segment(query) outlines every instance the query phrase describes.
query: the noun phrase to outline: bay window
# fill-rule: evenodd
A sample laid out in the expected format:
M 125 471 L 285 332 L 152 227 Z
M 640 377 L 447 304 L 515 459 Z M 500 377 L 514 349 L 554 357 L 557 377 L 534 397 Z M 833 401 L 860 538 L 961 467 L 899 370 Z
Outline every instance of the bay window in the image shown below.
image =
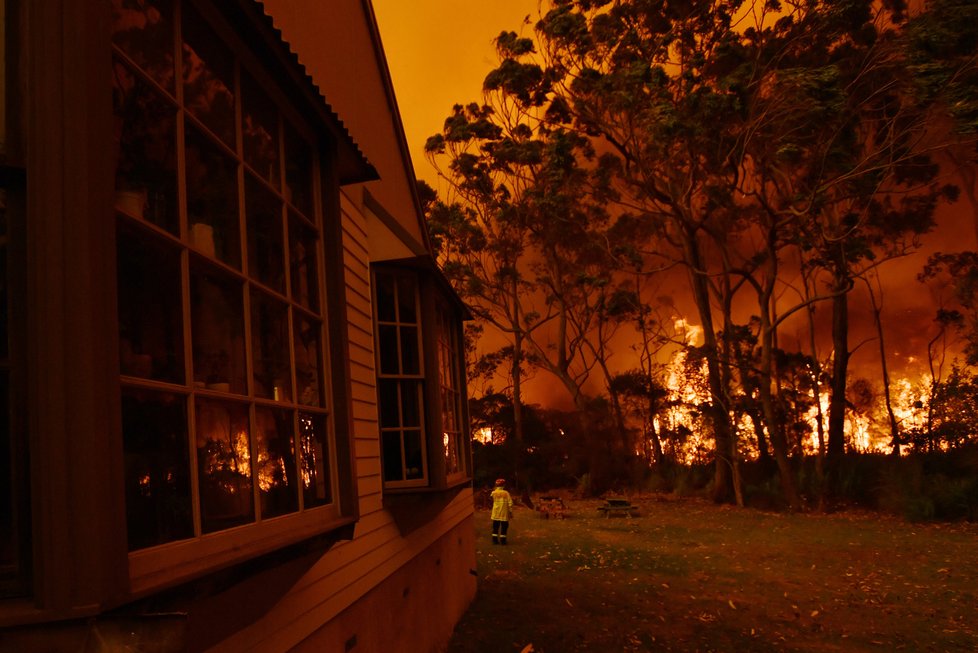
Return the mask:
M 183 0 L 112 1 L 115 188 L 120 363 L 128 541 L 133 575 L 150 574 L 163 565 L 195 564 L 200 552 L 253 547 L 257 550 L 320 530 L 349 516 L 340 504 L 349 450 L 345 428 L 337 425 L 331 390 L 338 367 L 329 365 L 330 331 L 327 271 L 340 263 L 324 256 L 334 248 L 326 221 L 332 219 L 337 190 L 330 174 L 330 148 L 247 53 L 209 5 Z M 233 530 L 235 541 L 221 538 Z
M 373 291 L 377 363 L 378 408 L 384 484 L 391 491 L 446 488 L 467 480 L 469 472 L 469 446 L 467 440 L 463 363 L 461 345 L 461 321 L 464 311 L 446 286 L 437 284 L 437 272 L 422 265 L 374 264 Z

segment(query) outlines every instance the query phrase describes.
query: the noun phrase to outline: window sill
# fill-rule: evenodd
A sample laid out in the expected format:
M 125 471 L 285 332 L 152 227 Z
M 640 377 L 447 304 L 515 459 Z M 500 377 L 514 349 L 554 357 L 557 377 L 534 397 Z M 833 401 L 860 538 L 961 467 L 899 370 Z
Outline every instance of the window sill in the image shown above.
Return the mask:
M 137 599 L 158 591 L 182 584 L 204 575 L 224 569 L 296 544 L 335 532 L 356 522 L 353 517 L 337 518 L 331 508 L 325 507 L 298 515 L 276 518 L 257 524 L 242 526 L 229 530 L 129 553 L 130 598 Z M 334 539 L 350 539 L 341 535 Z
M 471 485 L 472 477 L 465 475 L 458 475 L 450 478 L 444 483 L 440 485 L 428 485 L 413 487 L 384 486 L 385 502 L 387 497 L 407 495 L 430 494 L 435 494 L 452 491 L 456 491 L 459 486 Z

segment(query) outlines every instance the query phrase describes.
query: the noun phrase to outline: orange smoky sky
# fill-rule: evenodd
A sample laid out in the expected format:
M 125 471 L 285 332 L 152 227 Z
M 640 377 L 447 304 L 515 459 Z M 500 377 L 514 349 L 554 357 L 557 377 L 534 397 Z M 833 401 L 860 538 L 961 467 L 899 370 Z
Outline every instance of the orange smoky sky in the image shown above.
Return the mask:
M 440 190 L 436 173 L 424 158 L 424 144 L 427 138 L 439 132 L 453 105 L 482 101 L 482 79 L 496 66 L 494 40 L 503 30 L 529 33 L 530 25 L 523 26 L 527 16 L 536 21 L 539 0 L 373 0 L 373 5 L 395 90 L 408 144 L 417 176 Z

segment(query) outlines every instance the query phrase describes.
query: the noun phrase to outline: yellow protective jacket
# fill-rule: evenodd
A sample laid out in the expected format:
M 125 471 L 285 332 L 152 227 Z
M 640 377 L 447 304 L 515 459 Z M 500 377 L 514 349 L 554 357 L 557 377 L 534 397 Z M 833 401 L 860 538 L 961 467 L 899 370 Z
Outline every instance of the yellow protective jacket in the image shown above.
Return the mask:
M 511 496 L 506 490 L 501 487 L 496 487 L 491 494 L 493 502 L 491 515 L 491 519 L 495 521 L 508 521 L 512 515 L 512 501 Z

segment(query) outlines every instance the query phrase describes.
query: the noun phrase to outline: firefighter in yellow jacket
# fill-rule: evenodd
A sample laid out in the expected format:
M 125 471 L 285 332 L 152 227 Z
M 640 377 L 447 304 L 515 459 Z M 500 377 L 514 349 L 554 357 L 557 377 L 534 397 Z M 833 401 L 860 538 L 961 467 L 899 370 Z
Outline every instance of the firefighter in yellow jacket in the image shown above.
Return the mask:
M 511 496 L 505 488 L 505 480 L 501 478 L 495 481 L 495 488 L 491 494 L 492 501 L 493 501 L 491 514 L 492 526 L 492 540 L 493 544 L 507 544 L 507 537 L 508 523 L 513 515 L 512 507 L 513 505 Z

